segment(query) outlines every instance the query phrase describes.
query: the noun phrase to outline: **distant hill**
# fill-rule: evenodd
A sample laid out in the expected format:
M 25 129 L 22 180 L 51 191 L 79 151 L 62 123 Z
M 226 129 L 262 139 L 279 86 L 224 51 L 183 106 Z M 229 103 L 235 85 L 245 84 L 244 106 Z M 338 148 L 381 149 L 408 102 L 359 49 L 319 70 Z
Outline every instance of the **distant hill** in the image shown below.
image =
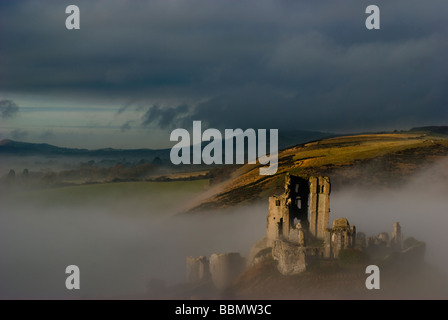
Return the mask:
M 302 143 L 328 138 L 339 136 L 334 133 L 315 131 L 293 130 L 279 130 L 279 135 L 278 139 L 280 141 L 278 146 L 280 150 L 297 145 Z
M 264 199 L 282 190 L 285 174 L 289 173 L 305 177 L 313 175 L 327 175 L 331 177 L 333 186 L 340 189 L 343 185 L 390 186 L 397 185 L 405 181 L 411 174 L 444 157 L 448 156 L 448 138 L 414 131 L 401 133 L 367 134 L 337 137 L 315 141 L 288 148 L 279 152 L 279 166 L 276 175 L 264 176 L 259 174 L 259 164 L 253 165 L 243 165 L 226 174 L 230 179 L 214 191 L 208 198 L 195 205 L 189 212 L 228 207 Z
M 44 143 L 31 143 L 8 140 L 0 140 L 0 154 L 20 156 L 64 156 L 81 157 L 104 158 L 116 158 L 139 159 L 144 158 L 149 159 L 153 159 L 157 157 L 169 159 L 170 149 L 123 149 L 105 148 L 93 150 L 85 149 L 60 147 Z M 290 130 L 292 131 L 279 131 L 279 150 L 298 144 L 323 138 L 335 136 L 334 134 L 315 131 Z
M 426 126 L 424 127 L 417 127 L 413 128 L 410 130 L 411 132 L 420 131 L 420 132 L 422 131 L 432 133 L 440 134 L 444 135 L 448 135 L 448 126 Z
M 117 149 L 109 148 L 92 150 L 86 149 L 71 148 L 59 147 L 44 143 L 29 143 L 10 140 L 2 140 L 0 143 L 0 155 L 27 156 L 49 156 L 53 157 L 58 156 L 83 157 L 102 158 L 120 158 L 139 159 L 143 158 L 150 159 L 157 157 L 169 158 L 170 149 L 151 150 L 153 149 Z

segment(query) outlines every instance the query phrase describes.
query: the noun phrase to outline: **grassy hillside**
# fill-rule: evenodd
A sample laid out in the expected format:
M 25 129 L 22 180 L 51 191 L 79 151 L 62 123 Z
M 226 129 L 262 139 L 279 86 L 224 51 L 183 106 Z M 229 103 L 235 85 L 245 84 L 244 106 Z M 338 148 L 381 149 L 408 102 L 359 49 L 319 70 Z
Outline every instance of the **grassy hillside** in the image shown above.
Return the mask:
M 209 198 L 193 207 L 191 211 L 232 206 L 265 198 L 281 190 L 286 172 L 305 177 L 312 175 L 327 175 L 331 177 L 333 186 L 340 186 L 344 184 L 392 185 L 401 183 L 411 174 L 441 158 L 448 155 L 448 138 L 421 132 L 406 132 L 408 133 L 368 134 L 331 138 L 299 145 L 280 151 L 279 156 L 279 167 L 277 173 L 271 176 L 259 176 L 259 165 L 245 165 L 232 172 L 230 179 Z

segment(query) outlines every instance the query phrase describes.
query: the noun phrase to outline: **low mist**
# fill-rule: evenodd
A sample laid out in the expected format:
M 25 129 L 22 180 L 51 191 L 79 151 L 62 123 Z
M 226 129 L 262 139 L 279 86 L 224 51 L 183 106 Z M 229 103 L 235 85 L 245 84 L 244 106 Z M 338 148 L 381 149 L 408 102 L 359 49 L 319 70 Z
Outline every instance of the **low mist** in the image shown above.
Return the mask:
M 45 203 L 35 198 L 21 200 L 3 195 L 1 199 L 0 230 L 0 298 L 121 298 L 144 297 L 152 279 L 158 279 L 170 285 L 186 281 L 185 256 L 209 255 L 215 252 L 239 252 L 246 257 L 252 245 L 265 235 L 267 207 L 267 201 L 248 207 L 201 214 L 176 214 L 179 210 L 166 210 L 152 206 L 146 197 L 130 197 L 125 199 L 114 196 L 81 202 L 66 206 L 57 201 Z M 340 217 L 347 217 L 352 225 L 356 225 L 358 232 L 364 232 L 368 236 L 384 231 L 391 232 L 393 222 L 399 221 L 405 237 L 412 236 L 427 243 L 426 261 L 445 271 L 448 266 L 446 239 L 448 196 L 448 161 L 444 161 L 420 173 L 411 179 L 409 184 L 399 189 L 373 190 L 344 188 L 332 191 L 330 221 Z M 70 291 L 65 288 L 65 268 L 72 263 L 80 267 L 81 289 Z M 175 203 L 178 199 L 169 200 Z
M 355 225 L 358 232 L 364 232 L 369 237 L 385 231 L 391 234 L 394 222 L 399 222 L 405 238 L 412 236 L 418 240 L 426 242 L 426 261 L 443 270 L 448 270 L 448 250 L 446 245 L 447 241 L 448 213 L 448 159 L 445 159 L 409 178 L 409 182 L 402 187 L 379 190 L 375 189 L 357 189 L 348 187 L 341 190 L 333 190 L 330 199 L 330 220 L 341 217 L 347 217 L 351 225 Z
M 185 282 L 186 278 L 185 260 L 187 256 L 209 255 L 215 252 L 228 252 L 237 251 L 246 257 L 252 244 L 263 236 L 267 211 L 266 206 L 256 206 L 218 214 L 178 215 L 171 213 L 151 212 L 151 208 L 146 206 L 145 199 L 133 199 L 120 204 L 112 198 L 100 200 L 104 205 L 84 203 L 67 208 L 62 206 L 44 205 L 33 203 L 24 204 L 3 200 L 0 220 L 0 298 L 122 298 L 143 297 L 152 279 L 161 280 L 168 285 Z M 65 288 L 65 267 L 72 264 L 77 265 L 80 269 L 81 289 L 70 291 Z

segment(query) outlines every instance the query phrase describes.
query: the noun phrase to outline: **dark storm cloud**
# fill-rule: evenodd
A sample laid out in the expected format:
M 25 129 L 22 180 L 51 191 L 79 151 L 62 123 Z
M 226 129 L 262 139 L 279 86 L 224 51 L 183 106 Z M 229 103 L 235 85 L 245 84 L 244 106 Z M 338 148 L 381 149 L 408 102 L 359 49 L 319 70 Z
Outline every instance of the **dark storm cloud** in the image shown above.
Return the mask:
M 170 129 L 179 125 L 181 122 L 182 117 L 189 109 L 188 105 L 184 104 L 175 107 L 163 108 L 157 105 L 151 106 L 144 114 L 142 120 L 142 126 L 148 126 L 153 124 L 163 129 Z
M 8 118 L 12 117 L 17 114 L 17 113 L 19 110 L 19 106 L 14 102 L 10 100 L 6 99 L 2 99 L 1 101 L 0 99 L 0 112 L 1 118 L 5 119 Z
M 132 121 L 126 121 L 121 127 L 121 131 L 124 132 L 130 130 L 132 128 L 131 125 Z
M 118 112 L 117 110 L 117 115 L 119 115 L 121 114 L 130 108 L 135 106 L 135 105 L 138 101 L 138 99 L 132 99 L 119 108 Z
M 448 2 L 435 0 L 425 1 L 410 0 L 376 1 L 381 10 L 381 30 L 368 31 L 364 26 L 365 8 L 371 2 L 355 0 L 332 2 L 300 1 L 111 1 L 79 1 L 1 1 L 0 62 L 2 70 L 1 90 L 19 92 L 49 92 L 69 95 L 108 98 L 123 105 L 118 114 L 123 113 L 137 100 L 142 104 L 160 106 L 145 113 L 143 124 L 168 128 L 190 119 L 202 120 L 216 127 L 269 127 L 332 130 L 361 130 L 445 123 L 448 118 L 447 65 L 445 58 L 448 54 L 446 13 Z M 81 11 L 81 30 L 71 31 L 65 29 L 65 6 L 78 3 Z M 190 113 L 180 114 L 177 106 L 187 101 Z M 167 98 L 175 102 L 163 103 Z

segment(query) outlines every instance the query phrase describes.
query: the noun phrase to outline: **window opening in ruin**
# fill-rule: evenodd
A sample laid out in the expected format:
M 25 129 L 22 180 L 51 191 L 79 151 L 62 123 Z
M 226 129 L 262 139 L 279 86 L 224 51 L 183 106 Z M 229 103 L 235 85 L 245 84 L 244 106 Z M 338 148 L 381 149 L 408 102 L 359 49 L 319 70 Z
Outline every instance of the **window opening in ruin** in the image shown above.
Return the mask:
M 293 228 L 294 226 L 294 229 L 297 224 L 297 222 L 298 224 L 301 220 L 297 218 L 294 218 L 293 221 Z
M 276 206 L 280 206 L 280 200 L 276 200 Z
M 297 208 L 300 209 L 302 209 L 302 201 L 300 196 L 297 196 L 296 199 Z
M 296 184 L 295 187 L 295 192 L 297 193 L 299 189 L 299 184 Z
M 278 224 L 278 234 L 280 237 L 283 236 L 283 218 L 281 218 L 279 223 Z

